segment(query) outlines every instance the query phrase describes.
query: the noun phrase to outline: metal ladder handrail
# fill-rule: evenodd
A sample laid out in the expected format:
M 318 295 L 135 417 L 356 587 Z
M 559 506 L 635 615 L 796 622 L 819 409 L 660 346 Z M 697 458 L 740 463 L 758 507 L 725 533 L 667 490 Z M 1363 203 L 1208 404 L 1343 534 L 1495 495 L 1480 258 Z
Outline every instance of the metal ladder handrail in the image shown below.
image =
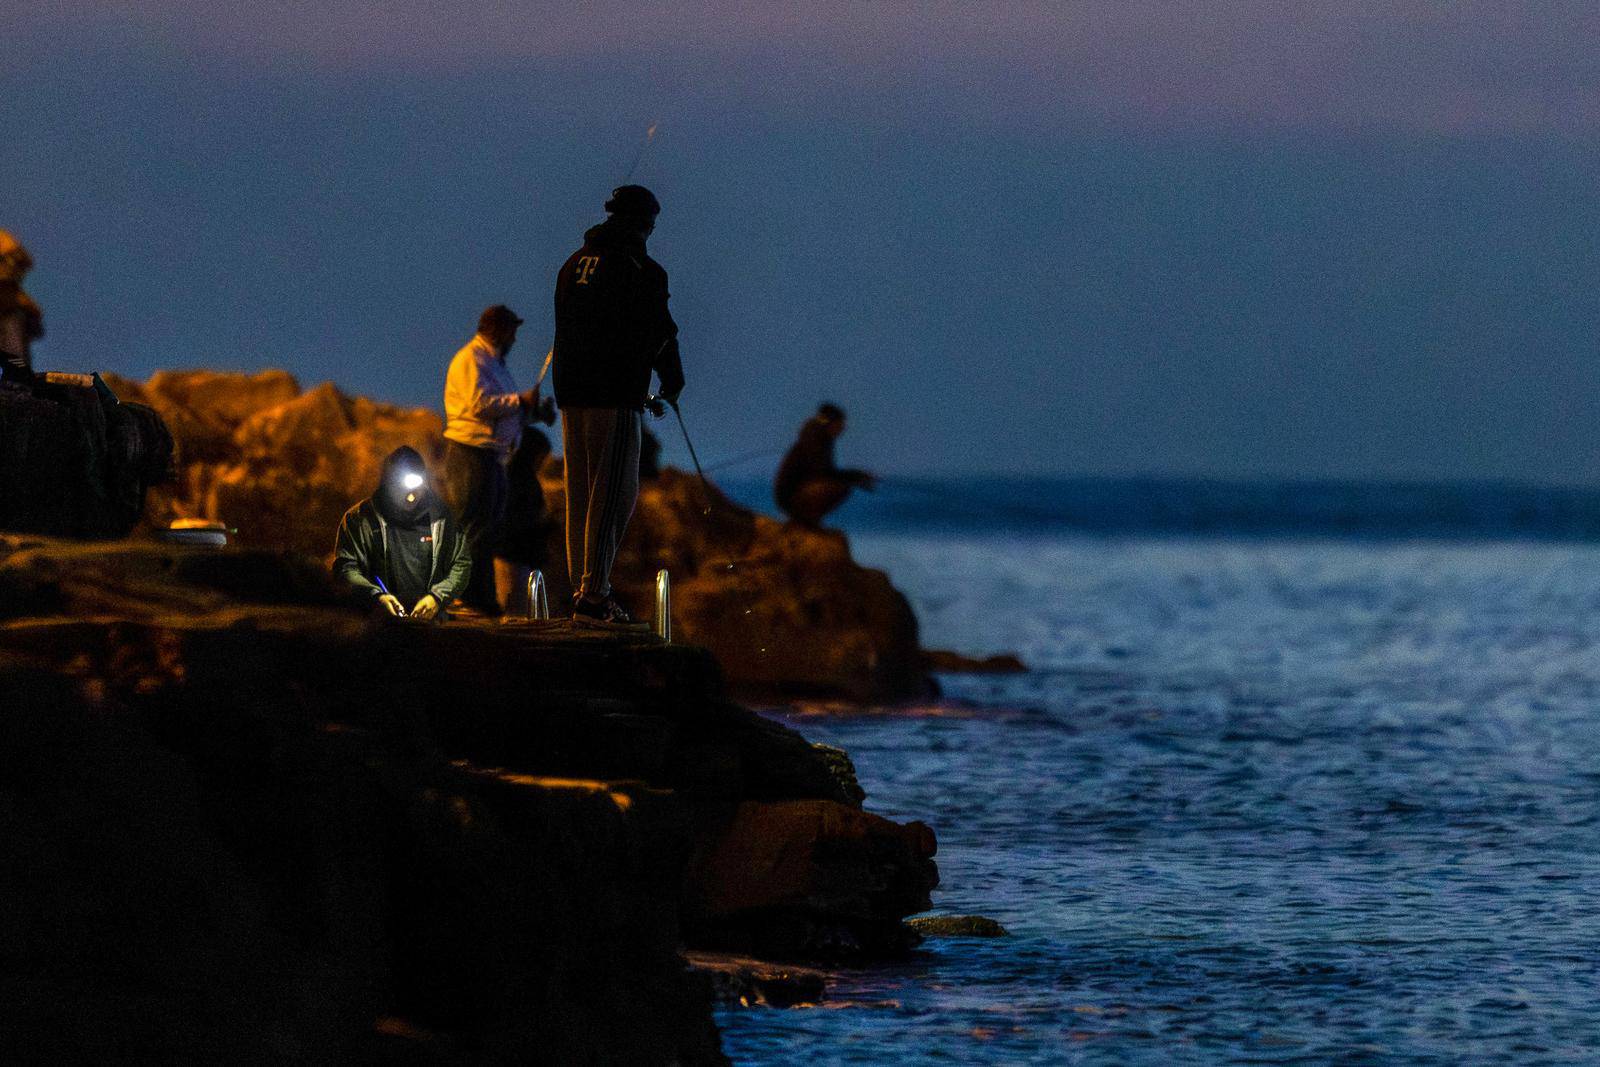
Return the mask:
M 657 636 L 664 642 L 670 644 L 672 639 L 670 581 L 669 572 L 664 568 L 657 571 L 654 629 Z
M 528 604 L 526 616 L 527 620 L 550 620 L 550 613 L 545 580 L 541 570 L 533 569 L 529 574 L 527 587 L 528 595 Z

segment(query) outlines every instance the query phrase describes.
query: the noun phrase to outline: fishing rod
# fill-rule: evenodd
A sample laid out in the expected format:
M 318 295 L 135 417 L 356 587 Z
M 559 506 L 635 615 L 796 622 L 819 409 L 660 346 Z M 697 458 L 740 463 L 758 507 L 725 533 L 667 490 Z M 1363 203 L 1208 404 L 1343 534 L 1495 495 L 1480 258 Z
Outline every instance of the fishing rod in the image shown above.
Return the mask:
M 646 402 L 652 413 L 658 418 L 664 415 L 666 406 L 670 406 L 676 418 L 702 487 L 706 505 L 703 510 L 702 515 L 710 516 L 713 502 L 715 498 L 712 487 L 701 465 L 688 431 L 678 403 L 674 400 L 667 400 L 661 397 L 653 395 L 648 397 Z
M 626 185 L 630 183 L 636 170 L 640 163 L 646 150 L 652 142 L 660 121 L 659 119 L 651 122 L 647 129 L 644 137 L 637 150 L 632 162 L 625 173 L 622 184 Z

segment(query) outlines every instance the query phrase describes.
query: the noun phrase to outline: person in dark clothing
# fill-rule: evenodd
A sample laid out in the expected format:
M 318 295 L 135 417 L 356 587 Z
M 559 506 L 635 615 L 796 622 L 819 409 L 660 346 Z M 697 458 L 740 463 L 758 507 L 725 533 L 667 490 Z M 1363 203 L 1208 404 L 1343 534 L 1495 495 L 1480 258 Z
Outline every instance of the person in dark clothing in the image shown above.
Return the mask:
M 668 309 L 668 273 L 645 252 L 661 206 L 653 194 L 642 186 L 626 185 L 615 189 L 605 206 L 609 218 L 586 232 L 584 245 L 562 265 L 555 289 L 554 393 L 562 414 L 565 467 L 568 572 L 574 591 L 573 620 L 579 624 L 628 624 L 632 617 L 613 595 L 609 575 L 638 496 L 642 423 L 652 372 L 659 378 L 659 399 L 674 404 L 685 385 L 675 323 Z
M 517 594 L 524 592 L 528 570 L 548 568 L 548 541 L 556 522 L 549 515 L 538 473 L 553 450 L 549 437 L 539 429 L 531 427 L 524 431 L 522 439 L 507 468 L 509 487 L 502 538 L 497 559 L 518 567 L 521 588 L 511 591 L 513 596 L 500 595 L 508 610 L 519 610 L 526 605 L 512 606 Z
M 371 497 L 348 510 L 340 523 L 336 541 L 333 571 L 360 594 L 391 615 L 429 620 L 441 615 L 454 597 L 466 587 L 473 566 L 462 531 L 451 512 L 429 485 L 425 463 L 413 448 L 402 446 L 390 454 L 384 462 L 379 486 Z
M 777 506 L 799 524 L 809 528 L 819 528 L 822 519 L 841 505 L 855 488 L 871 491 L 876 488 L 877 478 L 866 471 L 838 468 L 835 458 L 835 444 L 846 428 L 844 411 L 832 403 L 824 403 L 802 427 L 797 441 L 784 456 L 775 479 L 774 498 Z

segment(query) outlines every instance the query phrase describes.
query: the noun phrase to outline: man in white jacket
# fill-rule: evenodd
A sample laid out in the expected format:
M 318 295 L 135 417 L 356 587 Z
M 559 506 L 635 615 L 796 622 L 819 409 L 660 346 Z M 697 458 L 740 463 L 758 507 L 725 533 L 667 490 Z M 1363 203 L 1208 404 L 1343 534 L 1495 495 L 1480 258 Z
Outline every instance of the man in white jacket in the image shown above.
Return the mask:
M 507 468 L 529 418 L 541 408 L 537 388 L 519 392 L 505 361 L 523 321 L 504 305 L 494 305 L 482 312 L 475 337 L 452 358 L 444 392 L 446 449 L 443 485 L 445 499 L 459 519 L 472 559 L 471 579 L 460 597 L 465 606 L 494 618 L 502 612 L 496 593 L 493 563 L 503 530 L 508 494 Z

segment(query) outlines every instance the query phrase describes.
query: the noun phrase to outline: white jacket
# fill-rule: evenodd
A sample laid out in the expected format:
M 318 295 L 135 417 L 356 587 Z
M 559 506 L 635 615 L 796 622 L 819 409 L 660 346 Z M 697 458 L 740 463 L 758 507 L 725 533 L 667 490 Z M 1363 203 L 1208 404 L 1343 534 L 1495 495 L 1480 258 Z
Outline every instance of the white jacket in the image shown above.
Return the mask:
M 444 394 L 446 422 L 444 437 L 464 445 L 495 450 L 506 463 L 519 443 L 526 419 L 514 379 L 492 344 L 480 334 L 454 355 L 448 371 Z

